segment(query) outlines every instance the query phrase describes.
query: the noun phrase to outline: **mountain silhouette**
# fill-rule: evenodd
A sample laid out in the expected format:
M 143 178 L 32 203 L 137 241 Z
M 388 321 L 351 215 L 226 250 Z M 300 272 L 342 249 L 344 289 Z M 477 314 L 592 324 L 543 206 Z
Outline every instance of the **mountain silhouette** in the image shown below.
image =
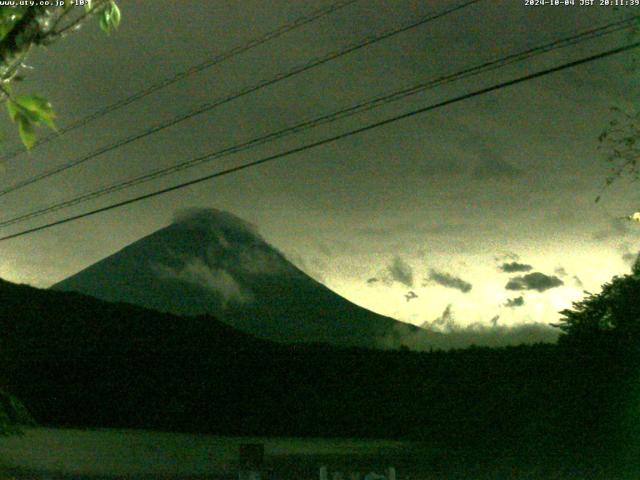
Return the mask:
M 78 292 L 109 301 L 126 302 L 165 312 L 181 315 L 211 315 L 234 327 L 262 338 L 288 343 L 299 342 L 322 343 L 350 346 L 398 348 L 409 335 L 415 343 L 416 337 L 428 343 L 440 335 L 369 311 L 350 302 L 302 272 L 262 238 L 253 226 L 230 213 L 214 209 L 192 209 L 178 215 L 172 224 L 145 237 L 53 286 L 57 290 Z

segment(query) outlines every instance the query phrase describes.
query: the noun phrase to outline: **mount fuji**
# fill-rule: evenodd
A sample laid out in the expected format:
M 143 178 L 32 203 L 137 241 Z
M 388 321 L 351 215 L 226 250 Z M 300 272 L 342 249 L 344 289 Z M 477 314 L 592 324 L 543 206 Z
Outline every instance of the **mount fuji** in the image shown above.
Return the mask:
M 230 213 L 214 209 L 192 209 L 177 216 L 173 223 L 127 246 L 118 252 L 94 264 L 51 287 L 56 290 L 77 292 L 114 302 L 126 302 L 161 311 L 181 315 L 209 314 L 238 329 L 264 339 L 288 343 L 326 343 L 335 345 L 380 348 L 396 348 L 402 346 L 404 338 L 411 337 L 412 344 L 418 339 L 430 344 L 440 335 L 372 312 L 350 302 L 304 273 L 290 262 L 278 250 L 267 243 L 252 225 Z

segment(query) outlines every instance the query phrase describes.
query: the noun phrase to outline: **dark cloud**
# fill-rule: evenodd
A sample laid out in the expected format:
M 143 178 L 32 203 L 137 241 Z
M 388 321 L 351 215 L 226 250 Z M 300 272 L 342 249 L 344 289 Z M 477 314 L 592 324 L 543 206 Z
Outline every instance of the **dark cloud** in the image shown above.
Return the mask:
M 315 257 L 308 258 L 296 251 L 292 251 L 287 253 L 288 260 L 305 273 L 321 283 L 326 283 L 326 278 L 324 273 L 327 269 L 327 265 L 325 260 L 321 258 Z
M 153 265 L 153 271 L 161 278 L 174 280 L 200 286 L 220 296 L 222 308 L 226 308 L 229 303 L 253 303 L 254 297 L 251 291 L 241 285 L 238 280 L 234 278 L 233 273 L 221 268 L 212 267 L 200 258 L 194 257 L 187 259 L 181 267 L 173 268 L 167 265 Z
M 639 255 L 639 252 L 631 249 L 631 245 L 627 243 L 623 243 L 619 248 L 622 253 L 622 260 L 630 266 L 634 264 Z
M 452 304 L 448 304 L 441 315 L 432 321 L 427 321 L 423 323 L 420 327 L 424 329 L 438 331 L 450 331 L 456 328 L 456 324 L 452 310 Z
M 554 273 L 560 277 L 564 278 L 568 278 L 569 276 L 575 285 L 581 288 L 583 287 L 583 283 L 580 278 L 576 275 L 570 275 L 564 267 L 557 267 L 554 271 Z
M 514 261 L 509 263 L 504 263 L 498 268 L 504 272 L 512 273 L 515 272 L 526 272 L 532 270 L 533 267 L 531 265 L 520 263 Z
M 421 176 L 428 177 L 438 175 L 459 175 L 465 173 L 466 168 L 463 162 L 456 162 L 449 158 L 444 158 L 437 161 L 429 161 L 420 163 L 415 167 L 416 173 Z
M 403 296 L 405 297 L 407 302 L 408 302 L 413 299 L 418 298 L 418 295 L 413 291 L 409 291 L 408 293 Z
M 247 234 L 262 239 L 259 234 L 256 226 L 248 222 L 229 212 L 213 208 L 190 207 L 176 210 L 172 224 L 188 227 L 213 229 L 227 232 Z
M 491 158 L 482 158 L 477 166 L 475 166 L 472 173 L 473 177 L 480 180 L 491 179 L 513 179 L 522 175 L 522 170 L 515 167 L 506 161 L 496 157 Z
M 367 279 L 367 284 L 371 285 L 372 284 L 379 282 L 379 279 L 375 277 L 374 277 Z
M 560 335 L 560 330 L 543 323 L 526 323 L 510 326 L 498 324 L 500 316 L 496 315 L 486 324 L 476 323 L 465 326 L 458 325 L 454 318 L 452 305 L 447 305 L 442 314 L 432 321 L 423 322 L 421 328 L 431 333 L 425 341 L 425 335 L 403 334 L 400 341 L 411 349 L 420 350 L 466 348 L 472 345 L 494 347 L 513 345 L 541 343 L 555 343 Z M 391 341 L 392 336 L 381 340 L 381 347 Z M 397 336 L 393 335 L 393 341 L 397 342 Z
M 399 256 L 396 256 L 393 260 L 391 264 L 387 269 L 388 272 L 392 280 L 400 283 L 411 288 L 414 284 L 413 271 L 410 265 Z
M 514 277 L 509 280 L 505 287 L 508 290 L 535 290 L 540 292 L 563 285 L 565 284 L 561 279 L 555 276 L 549 276 L 540 272 L 534 272 L 523 276 Z
M 511 308 L 520 307 L 518 306 L 523 306 L 525 302 L 523 296 L 519 296 L 511 299 L 507 299 L 507 300 L 504 305 L 505 306 Z
M 425 286 L 432 282 L 436 283 L 442 286 L 459 290 L 464 293 L 468 293 L 472 288 L 472 284 L 460 278 L 445 272 L 441 272 L 434 269 L 431 269 L 428 277 L 422 285 Z
M 480 180 L 495 179 L 512 179 L 522 175 L 522 170 L 510 164 L 496 148 L 497 144 L 484 132 L 480 133 L 462 124 L 457 125 L 458 130 L 464 137 L 460 144 L 466 151 L 477 159 L 472 169 L 472 178 Z
M 557 267 L 554 271 L 555 274 L 561 277 L 565 277 L 568 276 L 568 273 L 564 267 Z
M 331 257 L 333 254 L 332 249 L 326 243 L 322 242 L 318 242 L 317 244 L 317 248 L 319 251 L 321 253 L 327 257 Z
M 484 224 L 480 225 L 471 223 L 457 222 L 442 223 L 434 225 L 418 225 L 412 222 L 405 222 L 401 223 L 395 223 L 387 225 L 369 226 L 357 229 L 357 233 L 364 236 L 374 238 L 382 238 L 400 235 L 411 235 L 420 237 L 434 235 L 451 235 L 462 234 L 471 230 L 478 231 L 478 230 L 485 231 L 491 230 L 495 232 L 496 224 Z
M 494 256 L 494 260 L 498 263 L 505 263 L 508 261 L 516 262 L 520 259 L 519 255 L 516 254 L 512 252 L 506 252 L 501 254 Z
M 606 241 L 613 238 L 618 239 L 627 235 L 630 231 L 630 224 L 628 220 L 619 218 L 613 218 L 609 220 L 609 227 L 595 232 L 592 234 L 592 238 L 597 241 Z

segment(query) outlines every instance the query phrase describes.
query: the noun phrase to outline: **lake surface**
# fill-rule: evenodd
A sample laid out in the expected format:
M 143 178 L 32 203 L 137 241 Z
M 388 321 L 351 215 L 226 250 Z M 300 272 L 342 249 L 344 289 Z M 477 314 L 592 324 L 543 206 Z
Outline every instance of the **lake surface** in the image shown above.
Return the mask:
M 6 471 L 14 472 L 17 477 L 38 473 L 38 477 L 133 477 L 182 477 L 237 478 L 239 449 L 241 444 L 256 443 L 265 445 L 265 466 L 283 472 L 317 472 L 319 466 L 325 464 L 338 468 L 382 468 L 385 464 L 415 451 L 416 445 L 405 442 L 377 440 L 302 438 L 240 437 L 168 433 L 151 431 L 102 429 L 95 430 L 37 428 L 27 428 L 23 436 L 0 438 L 0 460 Z

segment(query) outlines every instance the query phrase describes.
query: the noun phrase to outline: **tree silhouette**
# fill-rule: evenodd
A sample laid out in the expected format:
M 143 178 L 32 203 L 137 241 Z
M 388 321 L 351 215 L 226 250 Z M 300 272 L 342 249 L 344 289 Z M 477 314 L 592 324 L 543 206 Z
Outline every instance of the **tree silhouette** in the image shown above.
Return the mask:
M 640 303 L 637 299 L 640 295 L 640 256 L 634 263 L 631 273 L 623 276 L 616 276 L 609 282 L 603 285 L 601 292 L 595 294 L 589 293 L 585 299 L 573 303 L 573 308 L 564 310 L 560 312 L 563 317 L 559 323 L 555 325 L 565 332 L 566 336 L 561 337 L 561 341 L 601 342 L 605 341 L 614 342 L 619 346 L 636 347 L 640 342 Z

